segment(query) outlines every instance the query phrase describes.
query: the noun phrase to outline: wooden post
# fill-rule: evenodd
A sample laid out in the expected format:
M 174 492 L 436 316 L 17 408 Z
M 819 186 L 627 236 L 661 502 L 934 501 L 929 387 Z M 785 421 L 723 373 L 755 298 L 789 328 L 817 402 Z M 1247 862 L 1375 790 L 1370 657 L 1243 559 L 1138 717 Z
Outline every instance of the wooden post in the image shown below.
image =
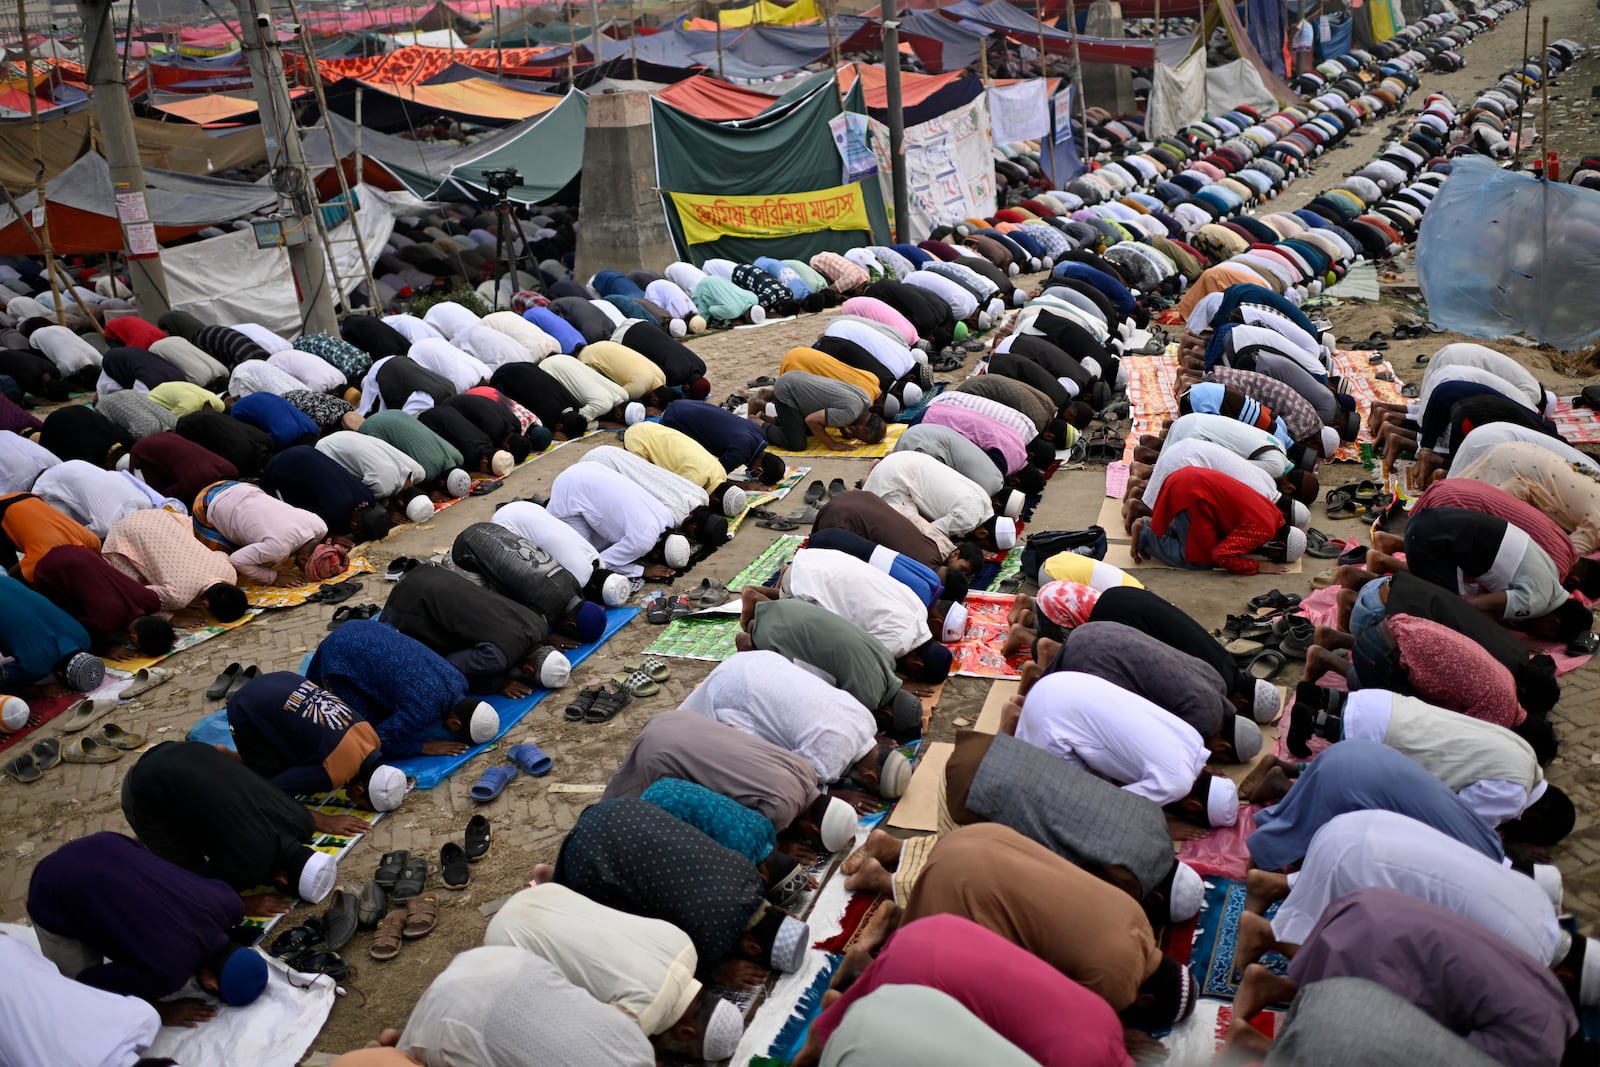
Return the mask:
M 500 5 L 496 2 L 492 8 L 496 41 L 497 63 L 498 74 L 503 79 L 505 75 Z
M 1516 111 L 1516 128 L 1514 134 L 1511 170 L 1519 170 L 1522 142 L 1523 120 L 1525 116 L 1525 94 L 1519 93 Z M 1531 14 L 1532 2 L 1526 5 L 1525 12 L 1524 39 L 1522 53 L 1522 67 L 1527 67 L 1531 28 Z
M 636 81 L 639 77 L 637 47 L 637 34 L 638 28 L 635 19 L 633 0 L 628 0 L 627 7 L 627 12 L 629 24 L 630 46 L 632 69 L 632 76 Z
M 62 321 L 64 309 L 56 275 L 56 264 L 49 228 L 49 213 L 47 204 L 45 170 L 40 123 L 31 49 L 26 22 L 26 0 L 17 0 L 20 35 L 32 128 L 35 157 L 35 191 L 41 219 L 39 228 L 41 249 L 44 255 L 57 321 Z
M 1087 108 L 1082 73 L 1081 56 L 1076 18 L 1075 0 L 1067 0 L 1067 15 L 1071 40 L 1072 82 L 1079 107 L 1080 121 L 1085 133 L 1085 155 L 1087 155 Z M 1070 129 L 1070 113 L 1068 119 Z
M 720 6 L 713 4 L 713 11 L 716 24 L 716 45 L 718 76 L 720 80 L 724 78 L 723 44 L 722 39 L 722 25 L 720 17 Z
M 575 57 L 576 43 L 574 26 L 570 4 L 562 8 L 568 28 L 569 40 L 568 73 L 568 86 L 570 90 L 575 78 Z

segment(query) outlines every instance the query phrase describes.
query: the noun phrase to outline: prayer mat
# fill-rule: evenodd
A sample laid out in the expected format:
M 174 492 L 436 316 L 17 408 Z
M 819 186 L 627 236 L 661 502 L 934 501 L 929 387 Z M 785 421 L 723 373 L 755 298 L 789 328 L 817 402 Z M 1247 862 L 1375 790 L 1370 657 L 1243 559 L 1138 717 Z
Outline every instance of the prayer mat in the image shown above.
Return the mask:
M 1172 1064 L 1211 1064 L 1224 1045 L 1233 1019 L 1232 1004 L 1201 998 L 1189 1019 L 1159 1038 L 1167 1049 L 1166 1062 Z M 1269 1038 L 1275 1038 L 1282 1022 L 1280 1011 L 1267 1008 L 1250 1021 L 1252 1027 Z
M 719 662 L 735 653 L 734 640 L 739 628 L 737 615 L 716 613 L 690 616 L 665 624 L 658 637 L 644 652 L 651 655 Z M 770 546 L 726 586 L 734 593 L 747 586 L 768 586 L 792 559 L 807 537 L 799 534 L 784 534 L 777 538 Z
M 915 424 L 921 420 L 923 414 L 934 398 L 946 389 L 948 383 L 936 382 L 923 396 L 916 404 L 909 408 L 902 409 L 891 421 L 895 423 Z
M 1209 877 L 1201 911 L 1195 921 L 1194 932 L 1188 963 L 1196 981 L 1198 993 L 1202 996 L 1231 1001 L 1239 989 L 1234 973 L 1234 958 L 1240 917 L 1244 911 L 1246 888 L 1244 882 Z M 1287 958 L 1271 952 L 1260 961 L 1280 977 L 1287 973 Z M 1269 919 L 1278 911 L 1276 902 L 1265 911 Z
M 1105 497 L 1119 501 L 1125 499 L 1130 471 L 1129 461 L 1117 461 L 1106 465 L 1106 482 Z
M 1600 417 L 1593 408 L 1572 406 L 1571 397 L 1558 397 L 1551 419 L 1555 424 L 1559 433 L 1567 442 L 1575 447 L 1600 444 Z
M 180 652 L 198 645 L 211 638 L 243 625 L 260 613 L 260 609 L 252 609 L 240 618 L 230 623 L 211 622 L 194 629 L 176 629 L 174 644 L 168 652 L 162 655 L 113 660 L 107 660 L 108 675 L 114 671 L 124 678 L 125 683 L 139 669 L 151 667 Z
M 1030 658 L 1029 650 L 1024 649 L 1008 657 L 1001 652 L 1009 634 L 1008 614 L 1015 599 L 1014 595 L 970 593 L 966 601 L 968 615 L 963 636 L 959 641 L 947 644 L 954 654 L 951 675 L 997 679 L 1014 679 L 1020 677 L 1020 666 Z
M 307 603 L 315 593 L 328 586 L 340 583 L 358 574 L 374 572 L 374 568 L 364 556 L 351 557 L 345 571 L 330 579 L 320 582 L 313 582 L 298 586 L 283 587 L 253 583 L 240 583 L 240 588 L 245 592 L 247 600 L 251 607 L 261 609 L 272 609 L 292 607 Z
M 990 592 L 999 592 L 1005 583 L 1021 578 L 1021 564 L 1022 544 L 1017 544 L 1001 558 L 986 557 L 984 565 L 977 573 L 969 586 L 969 591 Z
M 1215 828 L 1201 838 L 1183 842 L 1176 849 L 1179 858 L 1197 868 L 1226 878 L 1243 879 L 1251 865 L 1250 857 L 1246 842 L 1255 829 L 1254 815 L 1263 807 L 1241 802 L 1237 822 L 1232 826 Z
M 768 448 L 770 452 L 776 455 L 791 457 L 847 459 L 856 458 L 882 458 L 891 452 L 900 435 L 906 429 L 906 424 L 896 422 L 888 425 L 884 439 L 876 444 L 870 445 L 859 442 L 850 442 L 851 447 L 844 450 L 831 449 L 820 443 L 809 441 L 807 448 L 799 451 L 792 451 L 776 448 Z
M 811 472 L 812 468 L 808 466 L 788 466 L 784 477 L 778 485 L 769 491 L 747 495 L 746 508 L 728 522 L 728 535 L 731 539 L 754 510 L 782 499 Z
M 842 955 L 855 944 L 875 915 L 890 902 L 889 898 L 880 895 L 858 892 L 850 895 L 845 911 L 840 921 L 841 929 L 833 936 L 814 942 L 813 947 L 829 954 Z

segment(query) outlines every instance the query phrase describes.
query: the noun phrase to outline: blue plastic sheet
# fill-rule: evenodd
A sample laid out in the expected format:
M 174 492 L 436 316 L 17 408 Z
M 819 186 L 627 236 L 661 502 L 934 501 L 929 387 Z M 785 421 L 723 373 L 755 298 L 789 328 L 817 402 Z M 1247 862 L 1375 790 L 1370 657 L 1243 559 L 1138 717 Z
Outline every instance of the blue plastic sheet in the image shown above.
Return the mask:
M 1417 269 L 1419 283 L 1433 322 L 1470 336 L 1490 339 L 1519 334 L 1569 352 L 1600 340 L 1600 317 L 1593 313 L 1593 295 L 1600 284 L 1600 192 L 1502 170 L 1483 157 L 1460 157 L 1423 219 L 1418 242 Z

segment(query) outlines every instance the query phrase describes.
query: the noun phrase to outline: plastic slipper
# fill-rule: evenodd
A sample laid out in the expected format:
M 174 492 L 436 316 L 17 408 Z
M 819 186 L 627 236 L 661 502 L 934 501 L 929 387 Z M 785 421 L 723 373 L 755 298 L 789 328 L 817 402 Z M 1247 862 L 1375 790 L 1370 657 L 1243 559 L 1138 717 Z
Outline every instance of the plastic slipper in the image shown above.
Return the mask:
M 1371 365 L 1378 365 L 1386 361 L 1386 356 L 1380 352 L 1373 352 L 1368 357 L 1368 363 Z
M 443 845 L 440 852 L 441 878 L 444 885 L 453 890 L 465 889 L 470 881 L 470 867 L 464 848 L 452 840 Z
M 421 564 L 419 561 L 411 557 L 403 556 L 396 558 L 389 563 L 384 575 L 385 580 L 392 581 L 397 581 L 412 569 Z
M 719 606 L 729 600 L 731 595 L 726 586 L 719 580 L 712 578 L 703 578 L 699 588 L 688 598 L 700 607 L 706 607 Z
M 350 972 L 349 965 L 334 951 L 314 951 L 285 959 L 285 965 L 291 969 L 304 974 L 325 974 L 337 982 L 345 980 Z
M 1243 663 L 1267 648 L 1263 641 L 1255 639 L 1234 639 L 1224 644 L 1224 650 L 1234 657 L 1236 662 Z
M 575 722 L 584 721 L 589 710 L 600 691 L 599 687 L 584 687 L 574 698 L 564 711 L 564 718 L 568 721 Z
M 1343 543 L 1333 541 L 1326 533 L 1311 527 L 1306 532 L 1307 543 L 1306 554 L 1316 558 L 1328 559 L 1338 557 L 1343 551 Z
M 693 613 L 694 608 L 685 597 L 677 597 L 672 600 L 670 608 L 670 618 L 673 620 L 681 619 Z
M 628 693 L 631 697 L 646 698 L 654 695 L 660 691 L 660 685 L 642 670 L 635 670 L 627 673 L 620 673 L 611 677 L 611 682 Z
M 842 478 L 835 477 L 831 479 L 828 485 L 828 491 L 830 498 L 835 497 L 847 492 L 847 487 Z
M 533 743 L 522 743 L 509 748 L 507 755 L 510 760 L 528 774 L 535 777 L 540 777 L 549 773 L 553 764 L 552 758 L 545 753 L 539 746 Z
M 348 579 L 323 588 L 309 598 L 310 602 L 329 604 L 337 604 L 348 600 L 362 590 L 362 583 L 358 580 Z
M 1286 594 L 1277 589 L 1273 589 L 1267 593 L 1258 595 L 1249 601 L 1249 608 L 1258 611 L 1264 608 L 1269 608 L 1275 610 L 1298 605 L 1301 601 L 1301 597 L 1297 594 Z
M 286 931 L 275 938 L 268 947 L 268 954 L 274 957 L 285 959 L 300 955 L 324 940 L 324 926 L 320 917 L 312 917 L 303 924 Z
M 589 724 L 597 724 L 609 721 L 631 701 L 631 696 L 626 690 L 607 688 L 599 691 L 589 709 L 585 712 L 584 721 Z
M 44 738 L 34 743 L 29 749 L 29 753 L 33 758 L 41 771 L 48 770 L 57 765 L 60 761 L 61 746 L 59 740 L 52 738 Z
M 158 667 L 149 668 L 140 668 L 135 674 L 131 683 L 118 693 L 118 698 L 124 700 L 131 699 L 168 682 L 173 676 L 173 671 Z
M 1427 366 L 1431 361 L 1432 355 L 1425 353 L 1417 356 L 1414 361 L 1414 365 L 1419 366 Z
M 1238 669 L 1253 679 L 1264 680 L 1272 678 L 1287 665 L 1288 659 L 1282 652 L 1276 649 L 1264 648 L 1238 665 Z
M 1407 383 L 1401 387 L 1400 392 L 1402 397 L 1408 399 L 1414 399 L 1420 397 L 1420 392 L 1417 386 L 1413 384 Z
M 670 677 L 670 667 L 663 659 L 652 655 L 645 655 L 639 660 L 624 664 L 624 671 L 631 672 L 642 670 L 649 675 L 651 679 L 659 683 L 667 681 Z
M 4 774 L 20 782 L 31 783 L 38 781 L 42 775 L 42 771 L 31 753 L 24 752 L 7 761 L 3 766 Z
M 472 786 L 469 794 L 472 800 L 478 803 L 485 803 L 495 800 L 503 791 L 505 786 L 517 776 L 516 768 L 503 765 L 495 765 L 485 770 L 476 783 Z
M 408 913 L 407 909 L 397 908 L 388 912 L 379 926 L 369 949 L 369 956 L 376 961 L 385 962 L 394 959 L 399 953 Z
M 387 894 L 375 881 L 368 881 L 356 894 L 358 925 L 361 929 L 373 929 L 387 912 L 388 907 Z
M 767 388 L 775 385 L 775 379 L 767 375 L 762 375 L 747 381 L 746 386 L 752 389 L 763 388 Z
M 814 480 L 808 485 L 803 498 L 804 502 L 809 505 L 820 504 L 826 495 L 826 489 L 822 480 Z
M 464 833 L 465 853 L 469 862 L 476 862 L 488 853 L 492 840 L 492 832 L 490 822 L 481 815 L 474 815 L 469 820 Z
M 81 736 L 72 740 L 62 751 L 62 758 L 65 762 L 74 763 L 101 764 L 113 762 L 121 758 L 122 750 L 100 742 L 89 736 Z
M 789 532 L 799 529 L 800 524 L 792 519 L 774 516 L 775 517 L 758 519 L 756 525 L 761 528 L 782 532 Z
M 347 605 L 337 607 L 327 626 L 328 631 L 334 630 L 345 623 L 351 621 L 367 621 L 376 617 L 381 611 L 381 606 L 373 604 Z
M 135 750 L 143 746 L 146 740 L 143 735 L 131 733 L 116 723 L 109 722 L 101 724 L 91 736 L 95 741 L 125 751 Z
M 85 700 L 75 704 L 61 724 L 63 731 L 70 733 L 81 731 L 111 711 L 116 703 L 110 700 Z
M 425 887 L 429 870 L 428 860 L 420 858 L 412 858 L 407 860 L 391 891 L 391 899 L 397 903 L 406 902 L 421 894 Z
M 658 625 L 663 625 L 670 621 L 671 616 L 672 598 L 662 595 L 650 600 L 645 606 L 645 614 L 648 622 Z
M 1345 488 L 1350 490 L 1356 503 L 1370 508 L 1383 493 L 1383 488 L 1375 481 L 1368 479 L 1364 479 Z
M 501 488 L 504 484 L 503 479 L 485 479 L 474 482 L 469 492 L 469 496 L 478 497 L 487 495 Z
M 404 939 L 413 940 L 423 937 L 432 932 L 437 923 L 438 913 L 438 899 L 436 894 L 428 893 L 411 900 L 402 915 L 403 933 Z
M 378 886 L 386 891 L 393 891 L 402 872 L 409 859 L 409 852 L 404 849 L 385 853 L 381 858 L 373 880 Z
M 230 664 L 221 672 L 217 676 L 205 692 L 206 699 L 214 701 L 224 698 L 236 678 L 243 669 L 241 663 L 235 662 Z
M 256 678 L 260 673 L 258 665 L 252 664 L 235 676 L 227 694 L 231 696 L 235 692 Z

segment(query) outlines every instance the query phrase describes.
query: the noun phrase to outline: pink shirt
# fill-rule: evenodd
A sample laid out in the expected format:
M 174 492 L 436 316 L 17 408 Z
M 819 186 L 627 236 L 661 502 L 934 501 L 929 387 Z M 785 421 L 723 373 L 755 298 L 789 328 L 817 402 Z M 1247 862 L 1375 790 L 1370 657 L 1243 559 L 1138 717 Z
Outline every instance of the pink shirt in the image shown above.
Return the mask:
M 1005 459 L 1007 474 L 1015 473 L 1027 463 L 1026 447 L 1020 435 L 1013 429 L 977 411 L 951 404 L 929 404 L 922 421 L 927 424 L 944 426 L 956 431 L 981 448 L 998 450 Z
M 158 596 L 162 610 L 171 612 L 186 608 L 205 590 L 218 583 L 233 585 L 237 580 L 236 572 L 227 555 L 209 548 L 194 537 L 189 518 L 168 510 L 152 508 L 138 511 L 124 517 L 112 524 L 102 546 L 103 555 L 114 568 L 149 587 Z
M 1468 478 L 1450 478 L 1430 485 L 1418 500 L 1414 510 L 1429 507 L 1449 507 L 1470 510 L 1500 519 L 1520 529 L 1549 555 L 1560 576 L 1565 577 L 1577 560 L 1578 554 L 1569 536 L 1553 519 L 1530 504 L 1493 485 Z
M 899 333 L 908 347 L 914 346 L 920 338 L 916 329 L 904 316 L 891 306 L 880 300 L 869 297 L 852 297 L 840 306 L 840 313 L 860 316 L 890 327 Z
M 954 998 L 996 1032 L 1045 1067 L 1127 1067 L 1133 1062 L 1127 1053 L 1121 1023 L 1106 1001 L 1012 942 L 967 919 L 951 915 L 933 915 L 903 926 L 892 936 L 876 960 L 813 1023 L 814 1034 L 825 1043 L 851 1006 L 859 999 L 885 985 L 918 985 L 936 989 Z
M 1417 697 L 1433 705 L 1510 729 L 1520 724 L 1527 716 L 1517 697 L 1515 681 L 1510 671 L 1474 640 L 1437 622 L 1412 616 L 1398 615 L 1387 618 L 1396 642 L 1401 666 L 1405 669 L 1409 685 Z
M 267 494 L 257 486 L 239 483 L 217 494 L 207 508 L 206 521 L 226 538 L 242 547 L 229 554 L 228 559 L 241 576 L 255 582 L 266 584 L 274 581 L 280 568 L 307 542 L 323 540 L 328 533 L 325 523 L 315 514 L 294 507 Z

